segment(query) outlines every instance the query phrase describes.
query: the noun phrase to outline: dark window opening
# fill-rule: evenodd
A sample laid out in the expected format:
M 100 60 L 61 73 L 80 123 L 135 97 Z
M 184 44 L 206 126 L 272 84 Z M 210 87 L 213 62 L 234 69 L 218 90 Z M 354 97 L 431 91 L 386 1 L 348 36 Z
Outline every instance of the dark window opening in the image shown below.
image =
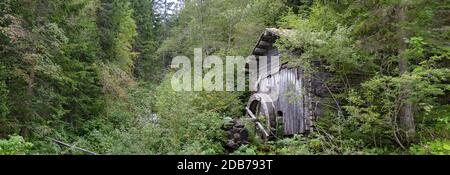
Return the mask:
M 277 116 L 283 117 L 281 116 L 283 116 L 283 112 L 281 111 L 277 111 Z

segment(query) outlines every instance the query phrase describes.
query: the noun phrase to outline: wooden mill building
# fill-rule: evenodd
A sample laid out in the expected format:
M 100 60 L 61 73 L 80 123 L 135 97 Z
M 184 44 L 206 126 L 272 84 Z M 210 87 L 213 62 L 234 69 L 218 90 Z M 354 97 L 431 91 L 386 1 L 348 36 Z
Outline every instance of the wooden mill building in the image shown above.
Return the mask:
M 246 67 L 248 72 L 255 72 L 255 66 L 249 66 L 252 61 L 258 62 L 263 61 L 260 56 L 267 56 L 268 67 L 257 67 L 260 69 L 268 69 L 268 74 L 258 75 L 258 80 L 254 87 L 251 87 L 253 91 L 246 108 L 247 116 L 253 119 L 257 130 L 261 137 L 266 140 L 281 135 L 286 136 L 298 134 L 305 134 L 313 131 L 315 118 L 321 115 L 322 110 L 320 105 L 321 97 L 325 96 L 323 85 L 313 77 L 318 75 L 307 75 L 301 66 L 292 67 L 286 62 L 282 61 L 278 64 L 274 60 L 276 55 L 283 61 L 283 56 L 280 51 L 275 45 L 276 41 L 282 37 L 293 37 L 294 32 L 290 30 L 281 30 L 272 28 L 268 28 L 263 33 L 252 51 L 252 55 L 256 56 L 256 60 L 249 61 Z M 277 67 L 272 64 L 281 65 Z

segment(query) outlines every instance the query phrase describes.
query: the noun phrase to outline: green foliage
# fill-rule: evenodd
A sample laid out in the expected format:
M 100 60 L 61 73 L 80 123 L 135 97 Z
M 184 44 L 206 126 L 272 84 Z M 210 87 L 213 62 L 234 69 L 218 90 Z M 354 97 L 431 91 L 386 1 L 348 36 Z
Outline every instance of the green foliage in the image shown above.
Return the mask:
M 28 153 L 33 146 L 33 144 L 25 141 L 22 136 L 12 135 L 6 140 L 2 139 L 0 141 L 0 155 L 24 155 Z
M 254 145 L 244 145 L 240 147 L 236 151 L 231 154 L 233 155 L 257 155 L 257 147 Z
M 319 133 L 308 136 L 296 135 L 292 137 L 288 138 L 279 139 L 275 141 L 271 141 L 266 144 L 258 144 L 244 145 L 242 146 L 232 154 L 237 155 L 343 155 L 341 154 L 347 155 L 354 154 L 352 155 L 373 154 L 384 154 L 389 151 L 384 150 L 381 148 L 376 148 L 370 149 L 364 146 L 362 142 L 356 140 L 350 139 L 346 140 L 342 138 L 335 137 L 331 134 L 319 132 Z
M 219 98 L 213 100 L 212 96 L 203 96 L 200 94 L 193 92 L 177 92 L 173 91 L 170 82 L 170 73 L 158 88 L 155 100 L 155 111 L 160 117 L 158 122 L 162 128 L 171 128 L 163 131 L 168 134 L 165 138 L 166 145 L 159 148 L 161 153 L 180 154 L 219 154 L 223 152 L 223 149 L 221 145 L 222 138 L 224 133 L 220 128 L 221 127 L 224 113 L 220 113 L 226 108 L 221 107 L 222 105 L 229 106 L 229 104 L 223 103 L 218 103 L 214 106 L 213 103 L 204 106 L 204 101 L 219 100 Z
M 130 105 L 126 106 L 125 98 L 110 98 L 115 92 L 124 92 L 132 83 L 128 82 L 131 78 L 130 73 L 132 61 L 131 45 L 134 41 L 136 27 L 132 18 L 132 11 L 127 1 L 121 1 L 98 3 L 101 1 L 79 0 L 60 1 L 48 0 L 42 0 L 25 3 L 18 1 L 9 0 L 0 2 L 0 27 L 1 31 L 0 35 L 2 54 L 0 61 L 1 123 L 0 135 L 6 135 L 12 133 L 19 133 L 40 147 L 33 152 L 54 153 L 60 151 L 47 138 L 52 137 L 68 141 L 76 140 L 80 136 L 90 132 L 91 122 L 101 120 L 109 125 L 109 129 L 115 129 L 121 121 L 121 117 L 132 118 L 134 111 L 130 110 Z M 109 115 L 103 112 L 115 109 L 116 116 L 101 118 Z M 105 38 L 109 38 L 108 43 L 112 47 L 101 45 Z M 108 60 L 102 60 L 104 52 L 109 54 Z M 101 4 L 108 7 L 100 10 Z M 145 103 L 136 105 L 143 108 Z M 106 91 L 110 89 L 118 91 Z
M 413 145 L 409 150 L 411 154 L 416 155 L 450 155 L 450 141 L 448 140 L 437 140 L 435 141 L 427 142 L 427 143 L 419 145 Z
M 402 89 L 405 87 L 410 87 L 411 91 L 407 100 L 416 104 L 416 109 L 427 113 L 430 112 L 435 104 L 434 102 L 437 96 L 443 95 L 447 88 L 445 82 L 449 74 L 449 69 L 436 69 L 434 65 L 427 65 L 424 63 L 416 66 L 412 72 L 398 77 L 386 76 L 376 76 L 362 84 L 362 96 L 352 94 L 349 98 L 352 105 L 344 107 L 351 116 L 362 119 L 361 132 L 370 131 L 375 135 L 385 135 L 386 138 L 389 134 L 395 140 L 397 127 L 395 121 L 398 116 L 399 102 L 402 97 Z M 409 42 L 412 48 L 405 51 L 409 58 L 414 59 L 420 59 L 424 52 L 420 43 L 420 38 L 413 38 L 414 41 Z
M 101 0 L 101 9 L 98 15 L 97 24 L 100 36 L 100 44 L 102 48 L 102 53 L 101 57 L 106 61 L 108 61 L 118 65 L 120 69 L 126 72 L 131 72 L 131 66 L 133 65 L 134 55 L 131 51 L 133 42 L 136 35 L 136 25 L 132 17 L 133 11 L 131 7 L 130 2 L 121 0 Z
M 4 68 L 2 67 L 0 67 L 0 103 L 0 117 L 1 119 L 5 119 L 8 115 L 9 114 L 8 99 L 8 92 L 9 92 L 6 85 L 5 81 L 2 79 L 5 77 Z
M 173 28 L 171 32 L 171 36 L 164 42 L 158 50 L 159 55 L 173 56 L 183 55 L 192 56 L 194 48 L 203 48 L 205 55 L 217 55 L 221 56 L 230 55 L 249 55 L 249 48 L 254 47 L 255 41 L 266 26 L 275 26 L 276 21 L 284 14 L 286 7 L 282 1 L 262 0 L 244 0 L 216 1 L 207 0 L 207 1 L 194 0 L 185 2 L 184 7 L 179 13 L 178 18 L 178 25 Z M 272 13 L 261 13 L 268 11 Z
M 448 60 L 448 51 L 428 42 L 439 40 L 425 33 L 431 30 L 425 23 L 418 23 L 419 19 L 430 21 L 434 9 L 434 4 L 425 4 L 421 1 L 416 3 L 406 4 L 395 4 L 388 3 L 378 7 L 371 6 L 367 3 L 350 2 L 336 3 L 314 3 L 306 14 L 295 14 L 291 12 L 280 20 L 279 25 L 284 28 L 291 28 L 296 31 L 290 36 L 285 38 L 278 42 L 278 48 L 288 48 L 292 52 L 301 49 L 302 55 L 285 57 L 290 64 L 304 66 L 308 72 L 322 71 L 331 72 L 332 76 L 326 83 L 331 86 L 337 83 L 346 85 L 341 88 L 332 92 L 333 100 L 328 104 L 336 107 L 327 108 L 328 112 L 320 120 L 318 126 L 319 138 L 324 138 L 320 142 L 329 145 L 317 153 L 339 154 L 354 153 L 375 153 L 398 152 L 394 145 L 404 146 L 404 140 L 399 122 L 399 111 L 402 105 L 407 102 L 414 104 L 415 114 L 428 114 L 441 107 L 437 102 L 437 98 L 444 95 L 448 90 L 448 79 L 450 74 L 448 66 L 439 66 Z M 409 10 L 405 21 L 399 21 L 388 17 L 389 13 L 403 5 L 409 5 Z M 428 132 L 441 130 L 436 125 L 428 126 L 419 125 L 417 129 L 420 130 L 419 135 Z M 361 79 L 362 84 L 349 84 L 349 79 L 356 74 L 365 75 L 366 79 Z M 401 74 L 398 65 L 401 59 L 406 59 L 408 64 L 406 73 Z M 409 38 L 398 38 L 402 33 L 407 31 Z M 406 48 L 399 47 L 403 41 Z M 430 124 L 434 122 L 424 118 Z
M 205 55 L 248 55 L 264 28 L 271 27 L 285 28 L 293 31 L 292 36 L 280 39 L 277 44 L 285 60 L 291 64 L 305 68 L 307 76 L 318 71 L 331 73 L 326 85 L 339 88 L 330 90 L 331 99 L 324 99 L 325 115 L 318 119 L 315 132 L 308 135 L 277 139 L 267 144 L 261 144 L 256 140 L 254 131 L 250 130 L 251 144 L 242 146 L 234 154 L 256 155 L 269 154 L 449 154 L 449 112 L 448 108 L 449 76 L 448 18 L 446 13 L 449 3 L 442 1 L 349 1 L 273 0 L 235 0 L 225 1 L 199 0 L 185 1 L 182 9 L 173 12 L 173 4 L 150 0 L 38 0 L 34 1 L 2 0 L 0 7 L 0 138 L 17 132 L 22 136 L 12 136 L 7 140 L 0 140 L 0 154 L 84 154 L 73 149 L 61 147 L 50 142 L 52 137 L 102 154 L 223 154 L 223 132 L 220 128 L 223 120 L 242 116 L 248 92 L 174 92 L 170 84 L 171 73 L 166 67 L 174 56 L 183 55 L 192 57 L 194 48 L 202 48 Z M 403 138 L 399 111 L 405 103 L 412 104 L 417 138 L 410 140 Z M 286 53 L 302 53 L 293 56 Z
M 259 20 L 256 22 L 262 23 L 266 26 L 272 26 L 270 27 L 276 26 L 276 22 L 280 20 L 278 19 L 285 14 L 288 8 L 286 4 L 282 1 L 276 0 L 254 0 L 249 4 L 251 5 L 250 14 L 254 15 L 253 20 Z M 269 13 L 263 13 L 265 12 L 271 12 Z
M 319 141 L 315 139 L 308 140 L 304 137 L 300 136 L 297 135 L 292 138 L 288 138 L 276 141 L 277 142 L 273 143 L 274 149 L 278 155 L 309 155 L 313 154 L 310 150 L 310 148 L 318 147 L 318 145 L 320 145 Z
M 160 34 L 162 29 L 161 29 L 157 14 L 155 13 L 157 6 L 155 8 L 157 1 L 149 0 L 141 0 L 139 1 L 132 1 L 133 10 L 133 19 L 135 20 L 138 37 L 136 37 L 133 47 L 134 50 L 139 52 L 138 56 L 134 63 L 135 67 L 134 70 L 134 74 L 138 76 L 142 80 L 157 82 L 163 77 L 164 71 L 164 62 L 159 59 L 159 55 L 156 52 L 161 42 L 164 38 Z
M 441 106 L 431 106 L 424 112 L 419 116 L 417 117 L 418 123 L 417 125 L 418 129 L 418 138 L 423 142 L 431 142 L 435 140 L 433 139 L 439 138 L 443 140 L 448 140 L 450 137 L 450 122 L 449 124 L 450 116 L 450 105 L 443 105 Z
M 358 52 L 357 46 L 354 38 L 352 38 L 352 26 L 345 26 L 338 23 L 341 19 L 339 14 L 329 7 L 316 5 L 312 9 L 311 15 L 307 18 L 301 16 L 296 14 L 290 13 L 282 18 L 279 25 L 284 28 L 293 28 L 296 32 L 290 36 L 279 41 L 278 46 L 281 48 L 288 48 L 293 50 L 300 49 L 304 52 L 299 56 L 293 56 L 285 58 L 288 61 L 293 65 L 306 67 L 312 71 L 318 71 L 309 64 L 316 62 L 323 62 L 322 68 L 328 71 L 335 73 L 335 77 L 342 77 L 354 71 L 362 66 L 371 66 L 371 57 L 367 57 Z

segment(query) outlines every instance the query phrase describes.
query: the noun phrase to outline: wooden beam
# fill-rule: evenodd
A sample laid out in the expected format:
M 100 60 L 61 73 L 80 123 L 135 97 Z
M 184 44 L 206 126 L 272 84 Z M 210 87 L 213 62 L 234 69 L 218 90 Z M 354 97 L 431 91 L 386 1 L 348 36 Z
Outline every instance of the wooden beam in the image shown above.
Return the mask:
M 53 142 L 57 144 L 71 148 L 73 148 L 82 152 L 92 155 L 97 155 L 97 153 L 81 148 L 77 147 L 73 145 L 68 144 L 58 140 L 52 139 Z
M 266 138 L 270 136 L 269 135 L 265 129 L 264 129 L 263 125 L 259 122 L 258 121 L 258 120 L 251 110 L 247 107 L 245 108 L 247 112 L 247 113 L 250 117 L 250 118 L 254 119 L 252 121 L 256 123 L 257 127 L 263 132 L 266 137 Z

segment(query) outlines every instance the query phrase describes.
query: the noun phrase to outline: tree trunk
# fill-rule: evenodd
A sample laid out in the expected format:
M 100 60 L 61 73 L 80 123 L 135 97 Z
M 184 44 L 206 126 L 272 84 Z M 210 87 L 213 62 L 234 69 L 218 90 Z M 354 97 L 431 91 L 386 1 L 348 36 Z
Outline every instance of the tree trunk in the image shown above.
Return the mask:
M 414 138 L 415 134 L 415 128 L 413 110 L 413 105 L 408 99 L 411 88 L 407 85 L 403 87 L 402 91 L 400 94 L 400 102 L 399 121 L 400 126 L 406 137 L 407 142 Z M 406 31 L 401 27 L 401 24 L 406 21 L 406 17 L 407 7 L 399 5 L 396 10 L 397 12 L 399 25 L 398 34 L 399 38 L 398 39 L 399 46 L 398 50 L 399 62 L 399 68 L 400 76 L 408 73 L 408 61 L 404 54 L 403 54 L 407 47 L 405 40 L 407 37 Z
M 28 98 L 25 103 L 27 107 L 26 112 L 24 116 L 24 125 L 21 129 L 21 135 L 26 138 L 30 135 L 30 131 L 28 127 L 31 126 L 31 123 L 30 123 L 33 116 L 32 107 L 33 103 L 32 99 L 34 95 L 34 91 L 35 75 L 35 71 L 33 67 L 32 67 L 30 71 L 29 76 L 27 82 L 27 94 Z

